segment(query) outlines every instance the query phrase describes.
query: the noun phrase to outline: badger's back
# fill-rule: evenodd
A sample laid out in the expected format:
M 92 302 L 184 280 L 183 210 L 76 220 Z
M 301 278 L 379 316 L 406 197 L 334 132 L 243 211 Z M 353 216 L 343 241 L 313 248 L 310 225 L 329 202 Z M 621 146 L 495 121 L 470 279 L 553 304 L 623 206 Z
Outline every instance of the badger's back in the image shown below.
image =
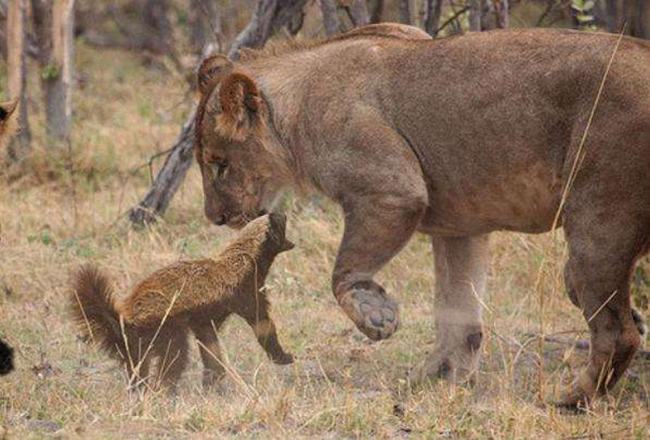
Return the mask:
M 230 259 L 221 259 L 215 260 L 206 259 L 194 261 L 179 262 L 154 272 L 135 286 L 130 295 L 119 304 L 118 309 L 123 316 L 126 322 L 140 326 L 158 325 L 163 318 L 172 319 L 180 315 L 203 308 L 209 305 L 214 307 L 236 294 L 245 283 L 247 275 L 254 271 L 243 268 L 246 259 L 240 259 L 240 265 Z

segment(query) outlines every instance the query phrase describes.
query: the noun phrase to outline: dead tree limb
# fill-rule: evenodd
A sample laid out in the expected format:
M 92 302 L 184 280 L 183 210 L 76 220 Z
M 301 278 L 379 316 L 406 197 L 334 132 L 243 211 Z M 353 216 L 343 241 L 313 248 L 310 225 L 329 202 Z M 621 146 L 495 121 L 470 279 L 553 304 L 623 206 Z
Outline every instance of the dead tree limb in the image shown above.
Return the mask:
M 301 13 L 308 0 L 259 0 L 250 22 L 246 27 L 235 39 L 228 53 L 228 57 L 234 60 L 238 59 L 239 55 L 239 50 L 243 47 L 259 48 L 264 45 L 273 32 L 284 26 L 297 14 Z
M 129 217 L 132 222 L 138 225 L 143 225 L 155 221 L 156 216 L 164 212 L 184 179 L 192 163 L 194 140 L 194 128 L 195 108 L 183 126 L 181 131 L 154 182 L 149 191 L 141 202 L 129 212 Z
M 327 36 L 336 35 L 340 30 L 340 21 L 338 16 L 336 0 L 321 0 L 320 2 L 324 28 Z
M 155 222 L 156 218 L 164 213 L 184 179 L 193 161 L 194 129 L 194 123 L 196 108 L 194 108 L 183 125 L 182 129 L 155 180 L 143 200 L 130 210 L 129 217 L 132 223 L 140 226 Z M 274 31 L 285 25 L 297 14 L 301 13 L 308 0 L 260 0 L 248 26 L 237 36 L 229 52 L 229 57 L 236 60 L 239 56 L 239 50 L 244 47 L 261 47 Z M 204 57 L 212 54 L 206 51 Z
M 570 346 L 580 350 L 590 350 L 590 341 L 581 339 L 563 338 L 549 335 L 543 336 L 538 334 L 532 333 L 527 333 L 526 336 L 531 338 L 535 338 L 537 339 L 542 338 L 546 342 Z M 650 351 L 644 350 L 638 350 L 636 356 L 639 358 L 646 360 L 650 360 Z

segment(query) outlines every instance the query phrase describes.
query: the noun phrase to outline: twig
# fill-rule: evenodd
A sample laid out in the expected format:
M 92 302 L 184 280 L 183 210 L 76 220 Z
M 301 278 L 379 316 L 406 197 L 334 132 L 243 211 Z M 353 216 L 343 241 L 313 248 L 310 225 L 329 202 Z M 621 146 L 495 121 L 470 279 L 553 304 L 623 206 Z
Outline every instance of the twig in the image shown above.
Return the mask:
M 171 152 L 174 148 L 174 145 L 172 147 L 154 154 L 147 160 L 147 162 L 141 164 L 129 170 L 129 175 L 133 175 L 143 168 L 148 167 L 150 176 L 150 184 L 153 183 L 153 169 L 152 171 L 153 162 L 158 158 Z
M 466 6 L 461 9 L 457 11 L 449 18 L 438 28 L 434 31 L 433 35 L 436 35 L 446 27 L 453 22 L 459 18 L 459 17 L 470 9 L 469 6 Z

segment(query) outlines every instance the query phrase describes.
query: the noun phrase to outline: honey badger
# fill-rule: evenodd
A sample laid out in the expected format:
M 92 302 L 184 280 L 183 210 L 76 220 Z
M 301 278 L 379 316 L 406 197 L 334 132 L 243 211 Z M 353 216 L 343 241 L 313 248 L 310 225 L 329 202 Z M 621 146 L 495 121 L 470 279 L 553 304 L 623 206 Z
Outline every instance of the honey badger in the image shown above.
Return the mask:
M 192 332 L 198 341 L 204 368 L 203 385 L 206 389 L 224 374 L 217 331 L 230 314 L 238 314 L 251 326 L 260 344 L 275 364 L 288 364 L 293 362 L 293 357 L 284 351 L 278 340 L 275 325 L 269 314 L 270 305 L 263 286 L 270 267 L 278 253 L 292 249 L 294 244 L 285 238 L 285 216 L 271 213 L 248 224 L 217 258 L 176 263 L 156 271 L 135 286 L 125 299 L 116 298 L 108 278 L 93 266 L 83 267 L 76 276 L 70 304 L 76 323 L 85 336 L 98 342 L 103 351 L 124 362 L 130 379 L 155 379 L 153 386 L 161 385 L 173 391 L 186 366 L 188 358 L 188 333 Z

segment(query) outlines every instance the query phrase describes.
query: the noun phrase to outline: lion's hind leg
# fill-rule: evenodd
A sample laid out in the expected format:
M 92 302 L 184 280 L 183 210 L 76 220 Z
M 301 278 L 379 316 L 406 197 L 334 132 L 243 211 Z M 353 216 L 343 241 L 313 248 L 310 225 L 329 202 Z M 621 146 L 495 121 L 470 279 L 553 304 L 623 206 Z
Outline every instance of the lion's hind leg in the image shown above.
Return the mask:
M 569 207 L 565 227 L 569 250 L 569 259 L 566 266 L 566 281 L 586 319 L 591 333 L 591 347 L 588 365 L 575 382 L 565 393 L 560 403 L 569 406 L 587 402 L 597 395 L 604 393 L 616 384 L 627 368 L 641 343 L 639 324 L 635 319 L 630 297 L 630 278 L 635 262 L 645 249 L 644 245 L 650 237 L 649 220 L 640 218 L 638 208 L 623 201 L 616 206 L 599 207 L 589 200 L 589 209 L 581 209 L 583 205 L 579 199 L 574 205 Z

